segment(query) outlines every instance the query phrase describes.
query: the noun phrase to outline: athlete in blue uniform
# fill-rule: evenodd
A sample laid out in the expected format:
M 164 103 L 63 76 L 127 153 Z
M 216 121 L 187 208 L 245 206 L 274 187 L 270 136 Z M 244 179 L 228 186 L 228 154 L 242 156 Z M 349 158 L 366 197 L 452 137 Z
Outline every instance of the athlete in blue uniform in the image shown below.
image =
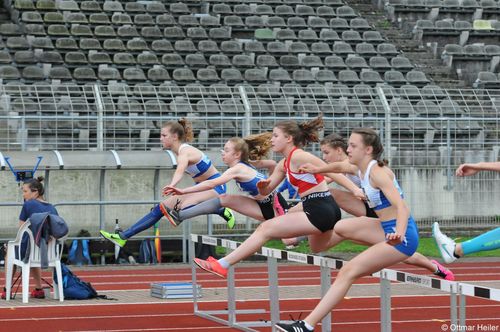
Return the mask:
M 337 134 L 330 134 L 321 141 L 320 145 L 323 157 L 328 164 L 322 167 L 316 167 L 311 164 L 304 165 L 301 170 L 314 173 L 320 172 L 325 173 L 331 172 L 336 173 L 342 173 L 348 177 L 352 182 L 361 188 L 362 182 L 359 176 L 359 169 L 354 165 L 349 162 L 347 154 L 347 141 Z M 370 207 L 367 201 L 358 199 L 350 192 L 343 191 L 338 189 L 330 189 L 332 194 L 340 208 L 357 217 L 365 216 L 374 218 L 378 218 L 374 209 Z M 413 265 L 427 269 L 432 273 L 446 280 L 454 280 L 454 274 L 448 269 L 435 260 L 430 260 L 421 254 L 416 252 L 404 262 Z M 379 243 L 385 236 L 380 228 L 379 234 L 380 238 Z M 390 176 L 395 178 L 394 174 L 387 169 Z M 399 185 L 396 181 L 396 187 L 400 190 Z
M 221 175 L 206 155 L 198 149 L 186 143 L 193 139 L 193 132 L 190 124 L 185 118 L 178 121 L 170 121 L 164 124 L 161 130 L 161 135 L 160 140 L 164 149 L 168 149 L 175 153 L 177 157 L 177 167 L 172 178 L 170 183 L 166 187 L 176 186 L 181 180 L 185 174 L 188 174 L 198 185 L 208 180 L 213 180 Z M 226 187 L 223 185 L 215 187 L 211 190 L 195 193 L 178 198 L 171 197 L 156 206 L 146 215 L 129 228 L 117 234 L 109 233 L 103 230 L 100 231 L 101 235 L 105 238 L 122 247 L 130 237 L 153 226 L 163 217 L 166 212 L 166 207 L 180 209 L 192 206 L 218 196 L 226 192 Z M 223 208 L 215 212 L 222 216 L 228 223 L 229 228 L 233 228 L 235 220 L 232 213 L 229 209 Z
M 315 325 L 319 323 L 344 297 L 354 281 L 361 277 L 369 275 L 382 269 L 405 260 L 416 252 L 418 245 L 418 233 L 417 228 L 395 180 L 390 171 L 379 159 L 383 151 L 380 139 L 374 130 L 361 128 L 354 130 L 350 136 L 348 150 L 349 162 L 357 166 L 362 187 L 365 191 L 369 204 L 376 212 L 379 219 L 361 217 L 341 220 L 335 224 L 334 231 L 342 237 L 361 242 L 376 243 L 355 257 L 342 267 L 335 281 L 320 302 L 305 319 L 292 324 L 278 323 L 276 326 L 278 330 L 298 332 L 307 331 L 313 331 Z M 382 228 L 385 234 L 385 240 L 380 241 L 380 232 Z
M 185 195 L 208 190 L 221 186 L 225 186 L 230 180 L 235 180 L 237 185 L 246 195 L 232 195 L 226 194 L 180 211 L 173 209 L 167 208 L 167 218 L 174 224 L 179 224 L 184 220 L 200 215 L 213 213 L 224 207 L 228 207 L 245 215 L 260 221 L 264 221 L 275 217 L 274 197 L 276 196 L 280 206 L 286 206 L 286 202 L 280 194 L 275 192 L 265 196 L 260 194 L 257 187 L 258 182 L 268 177 L 257 170 L 252 164 L 257 164 L 268 152 L 271 147 L 270 141 L 272 133 L 264 133 L 241 138 L 233 137 L 227 141 L 222 152 L 222 160 L 229 167 L 221 176 L 187 188 L 178 188 L 174 186 L 167 186 L 163 194 Z
M 432 234 L 436 241 L 438 248 L 443 259 L 447 263 L 451 263 L 462 256 L 477 252 L 493 250 L 500 248 L 500 227 L 494 229 L 462 243 L 457 243 L 440 231 L 439 225 L 437 222 L 433 224 L 433 230 Z M 479 162 L 481 163 L 469 164 L 461 164 L 456 171 L 456 175 L 460 177 L 474 175 L 480 171 L 491 171 L 500 172 L 500 162 Z

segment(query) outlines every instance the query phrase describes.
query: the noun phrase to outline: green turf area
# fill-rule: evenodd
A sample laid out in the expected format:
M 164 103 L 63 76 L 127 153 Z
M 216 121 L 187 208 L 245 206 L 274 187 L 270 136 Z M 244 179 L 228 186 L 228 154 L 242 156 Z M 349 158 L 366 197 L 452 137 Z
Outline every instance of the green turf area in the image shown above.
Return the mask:
M 440 256 L 433 238 L 420 238 L 420 242 L 418 251 L 425 256 L 432 257 L 440 257 Z M 330 252 L 357 253 L 363 251 L 366 247 L 352 243 L 351 241 L 344 241 L 328 251 Z M 500 249 L 495 250 L 480 252 L 466 256 L 468 257 L 500 257 Z M 309 246 L 307 241 L 303 241 L 293 251 L 304 253 L 311 253 Z M 279 240 L 271 240 L 264 246 L 279 249 L 285 249 L 285 245 Z M 462 242 L 471 238 L 466 237 L 456 238 L 457 242 Z M 224 248 L 217 248 L 217 254 L 222 255 L 224 254 Z

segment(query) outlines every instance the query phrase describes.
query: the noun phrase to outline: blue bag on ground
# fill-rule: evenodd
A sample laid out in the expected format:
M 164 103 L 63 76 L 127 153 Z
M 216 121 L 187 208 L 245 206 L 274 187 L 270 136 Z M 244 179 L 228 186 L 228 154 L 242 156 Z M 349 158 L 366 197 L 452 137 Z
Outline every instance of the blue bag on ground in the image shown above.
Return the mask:
M 69 300 L 73 299 L 78 300 L 98 298 L 104 299 L 108 299 L 106 295 L 99 295 L 90 283 L 81 280 L 75 275 L 72 272 L 65 264 L 61 264 L 62 275 L 63 283 L 63 288 L 64 298 Z M 54 270 L 54 282 L 58 284 L 57 275 Z M 114 299 L 108 298 L 112 301 Z

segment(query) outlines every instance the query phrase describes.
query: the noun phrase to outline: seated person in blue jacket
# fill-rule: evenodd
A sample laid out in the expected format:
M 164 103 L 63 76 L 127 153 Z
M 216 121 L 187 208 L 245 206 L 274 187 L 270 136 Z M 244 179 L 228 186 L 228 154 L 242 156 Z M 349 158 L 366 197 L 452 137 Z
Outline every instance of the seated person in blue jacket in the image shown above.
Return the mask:
M 41 176 L 28 180 L 22 184 L 22 188 L 24 203 L 19 218 L 19 227 L 30 218 L 32 214 L 48 212 L 48 213 L 58 215 L 57 211 L 53 205 L 44 200 L 44 195 L 43 176 Z M 35 287 L 31 292 L 31 298 L 45 298 L 41 283 L 41 268 L 31 268 L 30 274 L 34 281 Z M 2 299 L 6 299 L 6 291 L 5 288 L 1 295 Z M 22 247 L 25 248 L 25 240 L 23 239 Z

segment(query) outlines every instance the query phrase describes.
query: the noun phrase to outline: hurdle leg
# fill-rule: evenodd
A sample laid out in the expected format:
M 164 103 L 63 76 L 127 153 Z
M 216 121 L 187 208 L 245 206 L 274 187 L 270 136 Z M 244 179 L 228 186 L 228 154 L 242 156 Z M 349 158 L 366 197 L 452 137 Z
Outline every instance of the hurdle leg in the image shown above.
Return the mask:
M 460 326 L 466 326 L 466 296 L 463 294 L 462 287 L 459 283 L 458 287 L 459 301 L 459 322 Z
M 276 331 L 275 324 L 280 321 L 279 308 L 279 295 L 278 280 L 278 276 L 277 259 L 272 257 L 267 257 L 268 265 L 268 270 L 269 290 L 270 310 L 272 331 Z
M 391 323 L 391 289 L 390 280 L 387 279 L 387 272 L 383 270 L 380 273 L 380 281 L 381 293 L 380 297 L 381 301 L 381 332 L 389 332 L 392 330 Z
M 451 284 L 450 287 L 450 326 L 457 326 L 458 321 L 457 318 L 457 292 L 455 284 Z
M 331 268 L 327 266 L 322 266 L 320 267 L 321 277 L 321 297 L 323 298 L 328 291 L 331 285 Z M 322 331 L 326 332 L 330 332 L 331 330 L 331 313 L 330 311 L 322 320 Z

